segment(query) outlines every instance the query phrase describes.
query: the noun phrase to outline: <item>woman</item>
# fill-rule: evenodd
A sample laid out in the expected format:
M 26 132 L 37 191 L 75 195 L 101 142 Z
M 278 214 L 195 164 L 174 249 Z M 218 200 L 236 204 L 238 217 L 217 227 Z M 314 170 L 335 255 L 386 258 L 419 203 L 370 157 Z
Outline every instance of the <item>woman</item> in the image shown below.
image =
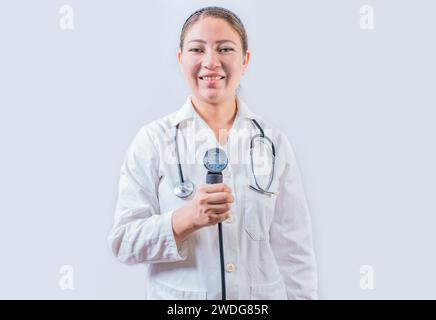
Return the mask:
M 250 59 L 245 29 L 238 17 L 229 10 L 216 7 L 207 7 L 194 12 L 186 21 L 182 29 L 178 54 L 179 64 L 192 92 L 180 110 L 145 126 L 139 131 L 128 150 L 121 172 L 114 226 L 109 237 L 111 247 L 117 259 L 128 264 L 145 263 L 147 270 L 147 299 L 222 299 L 224 280 L 226 299 L 313 299 L 317 297 L 317 275 L 312 243 L 310 218 L 293 150 L 286 137 L 281 133 L 271 128 L 237 96 L 236 91 Z M 218 147 L 228 158 L 223 174 L 223 183 L 205 184 L 206 169 L 202 157 L 212 147 Z M 223 262 L 220 261 L 219 237 L 216 225 L 222 222 Z M 254 152 L 250 158 L 250 140 Z

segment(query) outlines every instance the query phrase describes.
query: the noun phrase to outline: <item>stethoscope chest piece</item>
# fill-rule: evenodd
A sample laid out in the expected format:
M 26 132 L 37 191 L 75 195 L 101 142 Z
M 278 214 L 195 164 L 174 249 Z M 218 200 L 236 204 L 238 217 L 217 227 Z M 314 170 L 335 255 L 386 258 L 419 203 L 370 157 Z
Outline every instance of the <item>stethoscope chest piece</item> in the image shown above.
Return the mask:
M 174 188 L 174 194 L 178 197 L 182 198 L 186 198 L 190 196 L 193 192 L 195 187 L 194 188 L 194 184 L 190 181 L 185 181 L 183 182 L 179 182 Z

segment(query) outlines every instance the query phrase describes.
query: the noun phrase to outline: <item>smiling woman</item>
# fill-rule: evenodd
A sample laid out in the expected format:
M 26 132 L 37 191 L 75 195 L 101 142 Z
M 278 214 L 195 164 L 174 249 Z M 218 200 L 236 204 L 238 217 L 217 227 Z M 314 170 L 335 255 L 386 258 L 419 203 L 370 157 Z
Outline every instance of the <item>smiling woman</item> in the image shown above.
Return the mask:
M 232 12 L 224 8 L 208 7 L 194 12 L 183 25 L 177 56 L 181 70 L 192 93 L 180 110 L 144 126 L 137 135 L 129 148 L 122 167 L 114 226 L 109 237 L 110 244 L 116 257 L 126 264 L 145 264 L 147 271 L 147 299 L 313 299 L 317 297 L 317 283 L 316 266 L 312 243 L 310 218 L 298 168 L 292 147 L 284 134 L 268 125 L 261 117 L 253 113 L 235 92 L 250 61 L 246 31 L 240 19 Z M 220 149 L 214 154 L 224 154 L 224 146 L 230 157 L 216 157 L 216 164 L 227 164 L 223 168 L 223 184 L 203 184 L 207 170 L 201 160 L 192 164 L 190 154 L 204 153 L 203 145 L 208 151 Z M 178 162 L 166 161 L 168 153 L 175 154 Z M 220 238 L 214 226 L 218 224 L 223 234 Z M 232 157 L 241 153 L 250 157 Z M 219 243 L 223 243 L 225 250 L 221 250 Z
M 246 32 L 242 23 L 238 17 L 226 9 L 213 7 L 199 9 L 186 20 L 181 32 L 178 58 L 182 71 L 193 94 L 192 101 L 195 108 L 211 127 L 219 140 L 219 129 L 229 130 L 234 119 L 235 105 L 235 92 L 248 65 L 250 57 Z M 225 135 L 220 138 L 226 140 L 227 136 Z

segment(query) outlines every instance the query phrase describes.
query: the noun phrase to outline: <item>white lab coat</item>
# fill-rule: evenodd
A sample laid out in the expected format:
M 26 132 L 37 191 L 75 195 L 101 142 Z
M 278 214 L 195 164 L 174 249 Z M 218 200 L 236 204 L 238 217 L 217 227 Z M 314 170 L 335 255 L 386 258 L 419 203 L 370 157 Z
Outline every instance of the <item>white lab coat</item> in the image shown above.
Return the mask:
M 307 204 L 294 152 L 286 136 L 278 130 L 269 128 L 262 119 L 250 111 L 245 103 L 237 98 L 238 112 L 226 145 L 221 147 L 229 157 L 229 165 L 223 173 L 225 184 L 229 185 L 235 198 L 231 208 L 232 217 L 222 224 L 223 232 L 226 289 L 227 299 L 317 299 L 317 274 L 312 242 L 311 225 Z M 174 195 L 174 187 L 179 181 L 174 142 L 175 125 L 179 123 L 178 142 L 184 179 L 192 181 L 197 187 L 205 183 L 206 170 L 202 161 L 205 149 L 218 146 L 214 133 L 195 111 L 190 96 L 180 110 L 142 127 L 129 147 L 121 170 L 114 225 L 108 239 L 114 255 L 122 262 L 128 264 L 144 264 L 146 268 L 146 290 L 148 299 L 221 299 L 220 261 L 217 225 L 202 228 L 193 233 L 177 247 L 173 234 L 171 220 L 174 210 L 192 200 L 196 193 L 186 199 L 181 199 Z M 276 146 L 276 162 L 274 178 L 269 190 L 277 193 L 277 196 L 270 197 L 252 190 L 247 186 L 254 183 L 250 162 L 243 157 L 249 155 L 249 142 L 252 135 L 259 133 L 249 119 L 256 119 Z M 265 186 L 271 167 L 271 151 L 267 144 L 257 143 L 253 157 L 259 182 Z M 243 144 L 240 133 L 250 131 Z

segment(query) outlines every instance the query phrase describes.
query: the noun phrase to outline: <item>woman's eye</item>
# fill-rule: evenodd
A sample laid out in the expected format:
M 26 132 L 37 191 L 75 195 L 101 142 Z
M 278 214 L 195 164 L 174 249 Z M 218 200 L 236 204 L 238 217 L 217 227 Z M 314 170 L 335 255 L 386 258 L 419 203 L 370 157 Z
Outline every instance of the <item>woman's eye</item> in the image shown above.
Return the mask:
M 220 52 L 227 52 L 234 51 L 233 48 L 224 48 L 220 49 Z
M 200 52 L 203 50 L 199 48 L 192 48 L 188 51 L 195 52 Z

